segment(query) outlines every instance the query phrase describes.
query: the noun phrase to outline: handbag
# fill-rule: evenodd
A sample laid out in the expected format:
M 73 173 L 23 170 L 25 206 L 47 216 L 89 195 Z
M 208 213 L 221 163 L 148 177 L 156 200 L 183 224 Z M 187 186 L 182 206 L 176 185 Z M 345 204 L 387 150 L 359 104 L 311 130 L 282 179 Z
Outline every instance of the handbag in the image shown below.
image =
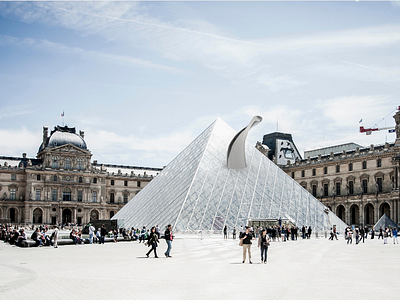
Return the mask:
M 243 246 L 243 238 L 241 238 L 239 242 L 239 246 Z

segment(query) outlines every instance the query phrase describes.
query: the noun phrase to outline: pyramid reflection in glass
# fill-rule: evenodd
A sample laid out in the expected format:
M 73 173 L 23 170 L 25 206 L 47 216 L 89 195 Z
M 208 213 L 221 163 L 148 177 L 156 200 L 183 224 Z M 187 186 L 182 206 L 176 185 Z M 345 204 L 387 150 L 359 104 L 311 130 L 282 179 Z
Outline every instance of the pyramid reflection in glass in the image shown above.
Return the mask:
M 171 223 L 175 232 L 210 232 L 222 230 L 225 225 L 231 230 L 247 224 L 247 220 L 251 218 L 285 218 L 289 219 L 298 226 L 311 226 L 313 230 L 321 232 L 334 224 L 341 231 L 348 226 L 283 171 L 248 142 L 246 142 L 246 154 L 247 168 L 239 170 L 229 169 L 226 164 L 227 149 L 236 132 L 219 118 L 202 133 L 111 219 L 119 219 L 119 224 L 126 228 L 158 225 L 162 228 Z

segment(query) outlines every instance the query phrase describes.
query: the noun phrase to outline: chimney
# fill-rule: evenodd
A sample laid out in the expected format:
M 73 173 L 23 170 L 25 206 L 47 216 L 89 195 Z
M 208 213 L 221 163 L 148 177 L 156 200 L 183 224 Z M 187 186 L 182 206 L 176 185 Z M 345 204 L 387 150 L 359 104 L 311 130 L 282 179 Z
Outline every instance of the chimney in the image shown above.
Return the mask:
M 44 125 L 43 130 L 43 147 L 46 146 L 47 141 L 48 137 L 48 127 L 45 127 Z
M 22 153 L 22 157 L 25 158 L 26 158 L 26 153 Z
M 79 134 L 82 138 L 83 140 L 84 138 L 84 132 L 85 131 L 81 130 L 80 129 Z

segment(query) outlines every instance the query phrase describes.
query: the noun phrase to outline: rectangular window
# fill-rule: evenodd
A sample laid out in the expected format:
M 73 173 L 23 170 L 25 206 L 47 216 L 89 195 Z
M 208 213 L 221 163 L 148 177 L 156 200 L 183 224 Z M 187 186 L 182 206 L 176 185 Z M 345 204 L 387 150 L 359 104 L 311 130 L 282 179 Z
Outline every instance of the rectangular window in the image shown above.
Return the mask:
M 339 173 L 340 171 L 340 165 L 336 165 L 336 173 Z
M 324 174 L 327 174 L 328 172 L 328 168 L 326 167 L 324 167 Z
M 128 202 L 128 196 L 129 195 L 125 194 L 123 196 L 123 202 L 126 203 Z
M 52 201 L 57 201 L 57 189 L 52 189 Z
M 115 194 L 114 193 L 110 193 L 110 203 L 114 203 L 115 201 Z
M 301 173 L 301 177 L 305 177 L 305 170 L 302 170 Z
M 329 186 L 326 182 L 326 184 L 324 184 L 324 196 L 327 197 L 328 195 L 329 190 Z
M 83 170 L 83 160 L 82 159 L 78 159 L 78 170 Z
M 362 164 L 362 169 L 367 169 L 367 161 L 363 161 Z
M 128 181 L 125 180 L 124 182 L 124 186 L 128 186 Z
M 111 181 L 111 186 L 114 186 L 115 183 L 113 179 Z
M 336 195 L 339 196 L 341 195 L 341 183 L 340 182 L 336 182 Z
M 65 163 L 65 169 L 70 169 L 71 167 L 71 160 L 68 158 L 66 158 Z
M 354 183 L 353 181 L 349 181 L 348 185 L 349 191 L 349 195 L 353 195 L 354 193 Z
M 316 176 L 316 169 L 314 169 L 316 168 L 312 169 L 312 176 Z
M 97 184 L 97 178 L 93 178 L 93 183 L 96 184 Z
M 83 178 L 81 177 L 79 177 L 78 180 L 79 183 L 82 183 L 83 182 Z
M 92 194 L 92 202 L 97 202 L 97 191 L 93 191 Z
M 16 189 L 15 188 L 11 188 L 10 191 L 10 198 L 11 200 L 15 200 L 16 198 Z
M 313 184 L 315 185 L 312 185 L 312 194 L 315 198 L 317 195 L 317 185 Z
M 381 159 L 377 159 L 377 166 L 378 168 L 382 166 L 381 161 Z
M 78 190 L 77 199 L 78 202 L 82 202 L 83 198 L 83 195 L 82 190 Z
M 39 173 L 37 176 L 37 180 L 40 181 L 41 179 L 41 175 Z
M 353 171 L 353 163 L 349 163 L 348 167 L 349 171 Z
M 53 158 L 52 167 L 53 168 L 58 168 L 58 159 L 57 158 Z
M 16 174 L 11 174 L 11 180 L 16 180 Z
M 382 178 L 377 178 L 377 192 L 381 192 L 383 191 L 382 184 Z
M 36 200 L 41 200 L 41 189 L 36 189 Z
M 137 181 L 137 187 L 141 187 L 141 182 L 139 181 Z
M 291 175 L 291 176 L 294 180 L 295 176 L 295 172 L 292 172 Z
M 362 190 L 364 194 L 368 193 L 368 181 L 367 179 L 363 179 L 362 182 Z

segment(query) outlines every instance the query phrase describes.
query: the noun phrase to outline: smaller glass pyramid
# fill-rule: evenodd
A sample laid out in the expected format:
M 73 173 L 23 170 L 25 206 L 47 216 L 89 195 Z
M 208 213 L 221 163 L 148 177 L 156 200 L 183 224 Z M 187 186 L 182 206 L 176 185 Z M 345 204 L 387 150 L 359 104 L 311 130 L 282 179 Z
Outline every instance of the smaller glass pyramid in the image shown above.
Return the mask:
M 277 166 L 250 144 L 246 141 L 246 154 L 247 168 L 239 170 L 232 170 L 227 167 L 226 162 L 227 149 L 236 132 L 220 119 L 217 119 L 185 149 L 154 179 L 139 193 L 120 210 L 112 219 L 117 219 L 125 228 L 160 225 L 172 224 L 175 232 L 209 232 L 220 231 L 226 225 L 229 229 L 246 225 L 248 219 L 273 218 L 285 218 L 290 220 L 298 226 L 311 226 L 313 230 L 321 232 L 335 225 L 341 232 L 347 225 Z

